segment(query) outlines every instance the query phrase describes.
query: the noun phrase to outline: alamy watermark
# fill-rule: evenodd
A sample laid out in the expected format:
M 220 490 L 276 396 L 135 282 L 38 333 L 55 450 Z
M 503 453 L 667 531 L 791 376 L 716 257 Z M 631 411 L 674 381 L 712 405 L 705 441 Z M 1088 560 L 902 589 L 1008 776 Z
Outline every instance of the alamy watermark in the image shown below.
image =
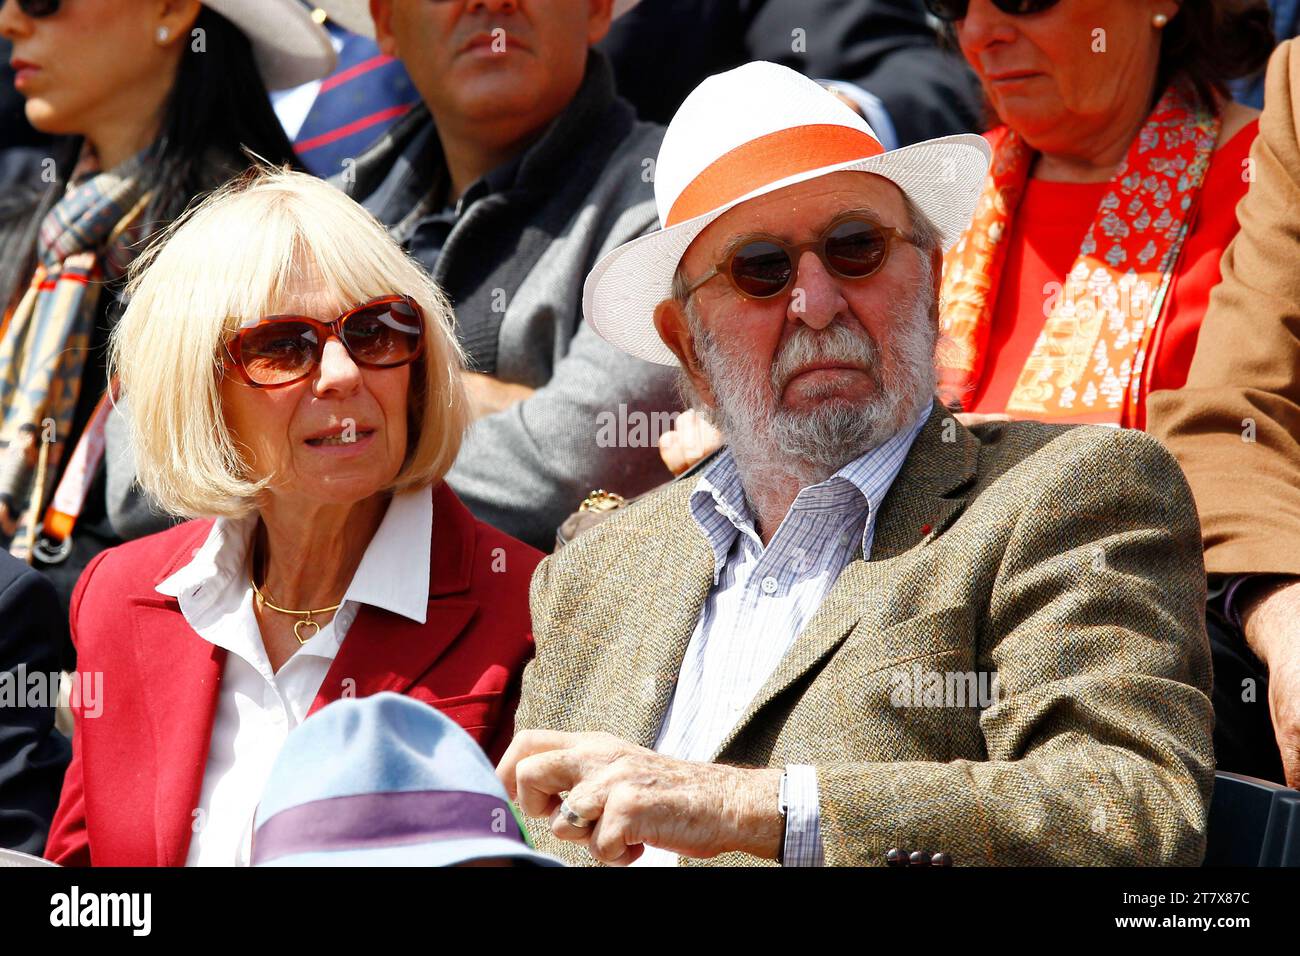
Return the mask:
M 997 671 L 928 671 L 922 669 L 920 662 L 913 662 L 910 669 L 901 669 L 891 672 L 891 706 L 903 708 L 920 707 L 948 708 L 987 708 L 1000 701 L 1001 691 Z
M 82 717 L 97 718 L 103 713 L 104 687 L 104 675 L 102 671 L 75 671 L 65 676 L 58 671 L 29 671 L 23 663 L 14 669 L 0 671 L 0 709 L 24 707 L 38 708 L 55 707 L 70 707 Z

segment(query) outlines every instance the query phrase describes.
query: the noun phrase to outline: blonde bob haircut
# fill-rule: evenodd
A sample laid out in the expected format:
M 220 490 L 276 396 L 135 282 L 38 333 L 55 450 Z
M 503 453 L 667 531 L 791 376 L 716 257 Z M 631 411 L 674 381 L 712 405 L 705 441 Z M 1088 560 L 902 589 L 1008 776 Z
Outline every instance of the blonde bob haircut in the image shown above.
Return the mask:
M 240 516 L 250 513 L 275 476 L 253 479 L 224 419 L 221 395 L 226 340 L 244 323 L 267 315 L 303 311 L 287 304 L 305 280 L 324 283 L 325 298 L 334 297 L 335 313 L 316 317 L 328 321 L 352 306 L 384 294 L 406 294 L 417 300 L 425 315 L 423 352 L 410 367 L 407 457 L 388 490 L 396 492 L 439 481 L 452 466 L 470 420 L 461 374 L 465 359 L 456 339 L 451 305 L 429 275 L 397 245 L 367 211 L 326 182 L 304 173 L 255 166 L 190 209 L 131 265 L 127 290 L 129 305 L 111 336 L 109 371 L 119 382 L 140 485 L 166 512 L 187 517 Z

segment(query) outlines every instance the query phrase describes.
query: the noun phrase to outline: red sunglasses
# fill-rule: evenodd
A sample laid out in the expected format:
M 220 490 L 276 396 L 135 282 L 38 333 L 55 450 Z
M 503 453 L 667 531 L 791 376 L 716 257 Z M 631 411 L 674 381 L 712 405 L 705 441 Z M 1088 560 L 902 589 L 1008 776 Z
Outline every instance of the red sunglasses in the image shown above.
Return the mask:
M 384 295 L 352 308 L 330 323 L 299 315 L 274 315 L 263 318 L 258 324 L 238 330 L 226 343 L 228 365 L 235 370 L 246 385 L 257 388 L 275 388 L 289 385 L 308 377 L 322 361 L 324 345 L 329 337 L 336 336 L 357 365 L 369 368 L 392 368 L 410 364 L 422 351 L 424 320 L 423 311 L 415 300 L 406 295 Z

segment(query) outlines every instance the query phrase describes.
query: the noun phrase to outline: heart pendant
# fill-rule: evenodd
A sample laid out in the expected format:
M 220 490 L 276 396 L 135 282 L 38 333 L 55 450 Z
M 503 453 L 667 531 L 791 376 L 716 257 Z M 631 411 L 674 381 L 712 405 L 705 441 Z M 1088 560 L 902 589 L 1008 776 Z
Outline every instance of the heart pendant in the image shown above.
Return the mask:
M 318 623 L 309 619 L 295 621 L 294 628 L 295 636 L 301 646 L 321 631 Z M 304 637 L 301 629 L 309 625 L 313 630 Z

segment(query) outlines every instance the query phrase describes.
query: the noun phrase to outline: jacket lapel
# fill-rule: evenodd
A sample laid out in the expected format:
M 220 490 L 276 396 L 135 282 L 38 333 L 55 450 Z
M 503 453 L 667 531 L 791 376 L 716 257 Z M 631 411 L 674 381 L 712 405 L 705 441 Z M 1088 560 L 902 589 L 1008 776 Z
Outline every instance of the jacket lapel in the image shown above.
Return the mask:
M 418 681 L 465 629 L 477 611 L 479 603 L 464 596 L 470 587 L 477 532 L 472 515 L 443 482 L 432 491 L 434 522 L 431 540 L 429 599 L 426 623 L 422 624 L 385 610 L 363 605 L 354 620 L 314 700 L 309 714 L 342 697 L 362 697 L 385 691 L 404 693 Z
M 153 751 L 155 791 L 153 803 L 157 866 L 182 866 L 187 853 L 209 751 L 221 677 L 227 652 L 198 637 L 181 614 L 177 600 L 154 591 L 152 587 L 189 562 L 212 526 L 205 521 L 189 536 L 146 591 L 131 597 L 128 602 L 141 685 L 147 698 L 146 707 L 153 731 Z
M 928 544 L 946 529 L 966 505 L 964 492 L 976 475 L 979 441 L 936 401 L 935 408 L 918 435 L 878 514 L 869 561 L 855 560 L 846 567 L 815 614 L 713 755 L 715 761 L 770 702 L 789 688 L 840 645 L 868 609 L 886 607 L 892 594 L 894 577 L 892 561 L 919 545 Z
M 607 725 L 618 737 L 646 747 L 653 747 L 676 686 L 683 658 L 714 580 L 715 565 L 713 551 L 695 522 L 688 517 L 684 520 L 674 520 L 644 530 L 649 556 L 643 567 L 645 581 L 655 582 L 652 612 L 638 619 L 639 629 L 626 664 L 613 681 L 602 713 L 612 716 Z M 663 512 L 676 516 L 689 511 L 689 496 L 698 481 L 679 481 L 674 488 L 679 500 Z

